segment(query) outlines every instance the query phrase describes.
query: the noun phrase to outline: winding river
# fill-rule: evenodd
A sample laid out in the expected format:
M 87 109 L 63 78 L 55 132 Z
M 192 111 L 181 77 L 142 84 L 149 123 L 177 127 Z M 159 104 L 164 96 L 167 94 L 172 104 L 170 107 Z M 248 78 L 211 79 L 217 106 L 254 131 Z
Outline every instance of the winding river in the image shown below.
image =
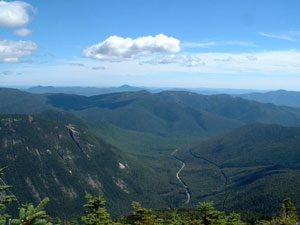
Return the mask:
M 177 149 L 173 151 L 171 155 L 183 165 L 181 167 L 176 174 L 176 177 L 181 184 L 182 184 L 184 188 L 186 193 L 187 199 L 185 203 L 186 204 L 188 204 L 190 202 L 191 194 L 188 187 L 185 182 L 184 182 L 180 176 L 180 172 L 184 169 L 185 165 L 185 164 L 182 160 L 175 156 L 175 153 L 179 150 Z

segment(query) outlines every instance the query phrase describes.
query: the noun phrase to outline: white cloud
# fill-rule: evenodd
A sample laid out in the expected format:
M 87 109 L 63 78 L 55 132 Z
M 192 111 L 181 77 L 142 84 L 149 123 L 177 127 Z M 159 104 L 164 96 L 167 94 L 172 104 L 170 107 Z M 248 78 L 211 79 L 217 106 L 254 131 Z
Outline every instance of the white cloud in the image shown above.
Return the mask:
M 265 37 L 278 39 L 290 41 L 295 41 L 300 40 L 300 31 L 290 31 L 286 32 L 277 34 L 273 34 L 262 32 L 259 33 L 260 35 Z
M 158 56 L 153 58 L 149 60 L 141 61 L 140 63 L 141 65 L 146 64 L 177 64 L 182 66 L 189 67 L 204 66 L 205 64 L 201 57 L 201 55 L 195 54 L 185 54 L 183 55 L 176 55 Z
M 54 64 L 50 63 L 45 65 L 35 64 L 30 65 L 26 64 L 15 64 L 13 70 L 15 74 L 22 73 L 22 77 L 13 75 L 1 77 L 1 85 L 35 85 L 39 84 L 48 85 L 58 85 L 89 86 L 117 86 L 127 83 L 139 86 L 194 86 L 245 88 L 282 88 L 299 90 L 300 78 L 300 49 L 295 50 L 234 53 L 214 53 L 210 52 L 197 54 L 186 53 L 172 54 L 176 60 L 170 60 L 173 58 L 161 55 L 136 57 L 131 60 L 125 60 L 118 62 L 106 61 L 96 64 L 94 60 L 87 58 L 78 58 L 66 59 L 58 64 Z M 188 57 L 192 57 L 199 66 L 191 66 L 183 63 Z M 154 59 L 162 59 L 169 60 L 168 64 L 154 63 Z M 74 67 L 67 65 L 74 62 L 84 64 L 86 67 Z M 145 63 L 141 65 L 140 61 L 152 60 L 152 63 Z M 92 67 L 102 66 L 106 68 L 97 70 Z
M 218 45 L 217 44 L 216 42 L 198 42 L 200 43 L 196 42 L 184 42 L 183 45 L 183 47 L 188 48 L 204 48 L 214 46 Z
M 94 59 L 107 60 L 117 61 L 131 58 L 138 55 L 147 55 L 155 53 L 171 53 L 180 51 L 180 41 L 172 37 L 169 37 L 163 34 L 160 34 L 153 37 L 153 36 L 140 37 L 136 39 L 117 37 L 119 36 L 111 36 L 102 42 L 95 45 L 89 47 L 83 50 L 83 55 Z
M 300 38 L 300 31 L 292 30 L 294 31 L 291 31 L 287 32 L 291 35 L 296 36 L 294 37 Z
M 256 47 L 258 46 L 251 42 L 235 41 L 222 41 L 218 42 L 185 42 L 181 45 L 185 48 L 205 48 L 219 46 L 234 46 L 251 47 Z
M 246 56 L 246 58 L 253 61 L 257 60 L 257 58 L 253 55 L 249 54 L 251 55 Z
M 274 51 L 250 53 L 209 53 L 181 54 L 164 56 L 160 56 L 144 58 L 141 62 L 141 64 L 161 65 L 168 64 L 168 69 L 174 68 L 178 71 L 185 72 L 221 73 L 222 74 L 226 73 L 237 74 L 249 73 L 268 74 L 295 74 L 300 75 L 300 50 L 287 50 L 285 51 Z
M 97 67 L 92 67 L 93 70 L 103 70 L 107 69 L 103 66 L 95 66 Z
M 11 71 L 0 71 L 0 75 L 6 75 L 4 76 L 8 75 L 12 75 L 15 73 Z
M 203 75 L 221 74 L 226 80 L 226 75 L 243 76 L 259 76 L 264 75 L 272 77 L 282 77 L 291 76 L 300 77 L 300 49 L 296 50 L 274 51 L 234 53 L 215 52 L 199 53 L 188 53 L 184 52 L 176 54 L 164 55 L 148 55 L 134 58 L 131 60 L 125 60 L 117 62 L 111 61 L 104 61 L 99 65 L 95 65 L 95 61 L 88 58 L 80 58 L 75 61 L 78 63 L 83 63 L 86 67 L 73 67 L 67 66 L 65 61 L 61 66 L 53 67 L 45 67 L 43 73 L 56 74 L 68 74 L 71 76 L 85 76 L 89 75 L 110 77 L 111 80 L 115 76 L 124 76 L 127 74 L 147 77 L 153 74 L 159 74 L 166 73 L 172 76 L 179 73 Z
M 251 47 L 257 47 L 257 45 L 251 42 L 235 41 L 227 41 L 222 43 L 221 41 L 220 45 L 227 45 L 236 46 Z
M 15 29 L 14 34 L 18 36 L 24 36 L 22 37 L 27 36 L 28 36 L 32 34 L 32 31 L 29 29 L 25 28 L 21 28 L 21 29 L 16 30 Z
M 0 26 L 13 27 L 18 26 L 22 26 L 28 23 L 30 19 L 30 16 L 29 11 L 34 12 L 35 10 L 31 5 L 25 2 L 19 1 L 5 2 L 7 1 L 0 1 Z
M 10 40 L 0 39 L 0 62 L 5 62 L 10 63 L 21 62 L 20 58 L 24 57 L 29 56 L 31 55 L 33 50 L 37 49 L 37 45 L 33 42 L 29 41 L 14 41 Z
M 84 67 L 85 65 L 82 63 L 69 63 L 70 66 L 80 67 Z
M 230 62 L 232 59 L 232 57 L 228 57 L 226 58 L 215 58 L 214 61 L 219 62 Z

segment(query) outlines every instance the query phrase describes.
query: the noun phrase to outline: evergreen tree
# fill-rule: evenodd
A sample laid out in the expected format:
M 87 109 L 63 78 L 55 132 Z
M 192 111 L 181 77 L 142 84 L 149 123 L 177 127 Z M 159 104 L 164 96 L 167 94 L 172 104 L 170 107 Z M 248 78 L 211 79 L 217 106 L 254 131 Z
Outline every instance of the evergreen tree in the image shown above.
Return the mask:
M 281 207 L 281 217 L 284 218 L 291 217 L 298 218 L 298 217 L 295 205 L 292 203 L 290 198 L 286 198 L 288 199 L 284 199 L 282 204 Z
M 86 193 L 85 197 L 88 203 L 83 206 L 87 209 L 85 213 L 86 214 L 81 217 L 81 221 L 88 225 L 109 225 L 113 224 L 109 214 L 106 210 L 105 206 L 105 202 L 106 202 L 101 192 L 99 191 L 98 197 L 93 198 L 91 194 L 87 193 Z
M 197 208 L 199 212 L 200 218 L 201 218 L 204 225 L 218 225 L 225 224 L 223 217 L 224 213 L 225 212 L 222 212 L 214 210 L 213 203 L 214 202 L 202 202 L 197 205 Z
M 163 224 L 163 220 L 152 214 L 152 210 L 143 208 L 138 202 L 134 202 L 133 201 L 132 206 L 135 210 L 130 216 L 129 215 L 125 221 L 124 219 L 125 224 L 130 223 L 128 224 L 141 225 L 161 225 Z
M 227 217 L 226 216 L 225 223 L 227 225 L 244 225 L 246 224 L 241 221 L 241 217 L 240 214 L 233 212 Z
M 0 168 L 0 182 L 4 183 L 2 184 L 0 184 L 0 225 L 5 225 L 8 218 L 10 218 L 10 217 L 6 212 L 5 214 L 6 205 L 14 201 L 16 201 L 16 199 L 14 195 L 6 195 L 5 191 L 9 189 L 13 186 L 7 185 L 3 182 L 3 171 L 7 168 Z
M 189 223 L 188 218 L 184 219 L 178 214 L 178 210 L 176 208 L 173 213 L 172 212 L 171 216 L 167 222 L 167 224 L 174 225 L 186 225 L 190 224 L 190 221 Z
M 280 217 L 273 218 L 271 221 L 262 221 L 258 224 L 267 225 L 298 225 L 300 221 L 299 222 L 299 217 L 297 214 L 296 208 L 289 198 L 284 200 L 281 206 L 281 210 Z
M 52 225 L 51 219 L 46 213 L 44 210 L 45 205 L 49 202 L 49 198 L 45 198 L 39 203 L 37 207 L 34 207 L 32 203 L 28 203 L 23 205 L 22 206 L 19 210 L 19 218 L 17 219 L 12 219 L 11 222 L 12 225 Z

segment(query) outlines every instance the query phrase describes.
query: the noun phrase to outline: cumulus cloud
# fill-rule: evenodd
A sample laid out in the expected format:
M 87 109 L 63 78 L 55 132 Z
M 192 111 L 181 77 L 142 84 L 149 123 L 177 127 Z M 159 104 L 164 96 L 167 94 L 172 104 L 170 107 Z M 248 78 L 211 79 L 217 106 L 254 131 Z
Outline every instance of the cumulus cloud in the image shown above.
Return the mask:
M 0 62 L 4 62 L 11 63 L 20 62 L 22 57 L 24 57 L 31 56 L 32 52 L 36 49 L 37 49 L 37 45 L 33 42 L 29 41 L 14 41 L 10 40 L 0 39 Z
M 172 53 L 180 51 L 180 41 L 172 37 L 169 37 L 163 34 L 161 34 L 154 36 L 150 36 L 140 37 L 136 39 L 117 37 L 119 36 L 111 36 L 102 42 L 91 46 L 83 50 L 83 55 L 94 59 L 105 60 L 119 61 L 120 60 L 129 59 L 135 56 L 142 55 L 147 55 L 157 53 Z
M 0 1 L 0 26 L 13 27 L 18 26 L 22 26 L 28 23 L 30 19 L 30 12 L 34 12 L 35 10 L 31 5 L 25 2 L 19 1 L 5 2 L 7 1 Z
M 24 36 L 22 37 L 28 36 L 32 34 L 32 31 L 29 29 L 25 28 L 21 28 L 21 29 L 16 30 L 15 29 L 14 34 L 18 36 Z

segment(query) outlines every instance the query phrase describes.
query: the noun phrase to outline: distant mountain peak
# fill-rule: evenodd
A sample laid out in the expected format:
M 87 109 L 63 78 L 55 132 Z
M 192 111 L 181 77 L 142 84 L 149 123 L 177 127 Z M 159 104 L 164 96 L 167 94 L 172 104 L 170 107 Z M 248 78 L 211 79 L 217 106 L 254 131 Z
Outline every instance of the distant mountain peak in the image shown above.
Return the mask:
M 120 88 L 131 88 L 133 87 L 127 84 L 123 84 L 125 85 L 121 85 Z
M 274 92 L 289 92 L 287 90 L 283 89 L 278 89 L 278 90 Z

